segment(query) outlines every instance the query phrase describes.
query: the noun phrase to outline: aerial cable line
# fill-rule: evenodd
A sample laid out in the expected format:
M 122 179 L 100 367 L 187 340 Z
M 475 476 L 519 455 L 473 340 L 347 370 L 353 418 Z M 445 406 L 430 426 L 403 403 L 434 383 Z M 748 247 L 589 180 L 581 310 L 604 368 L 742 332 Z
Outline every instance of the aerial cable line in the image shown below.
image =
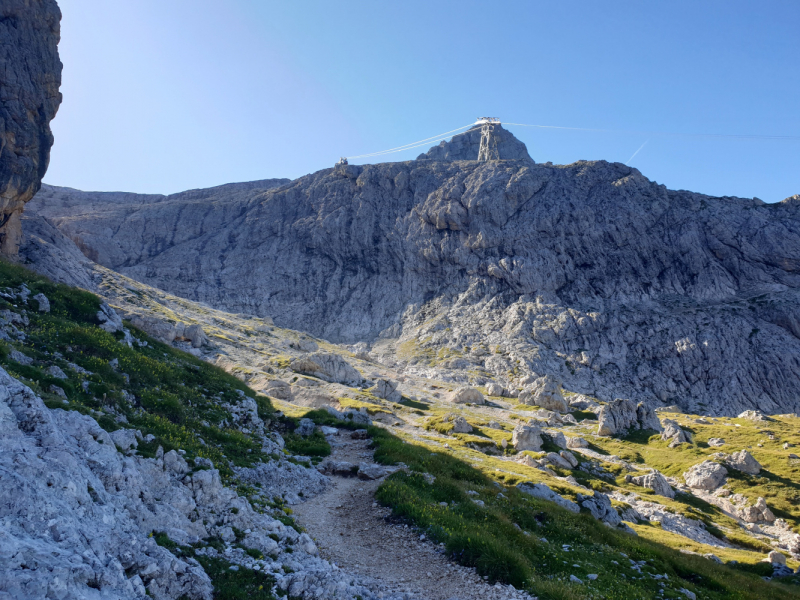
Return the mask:
M 426 138 L 422 140 L 394 148 L 377 152 L 345 157 L 349 159 L 370 157 L 385 154 L 394 153 L 413 148 L 418 146 L 445 138 L 453 133 L 469 127 L 469 128 L 473 127 L 474 123 L 472 123 L 447 132 Z
M 785 141 L 800 141 L 800 136 L 762 135 L 732 134 L 703 134 L 628 130 L 621 130 L 590 128 L 585 128 L 504 122 L 495 119 L 494 122 L 505 125 L 559 130 L 622 134 L 677 137 L 758 140 Z M 451 139 L 470 132 L 472 128 L 484 122 L 483 119 L 479 121 L 421 140 L 390 149 L 359 155 L 343 157 L 347 159 L 368 158 L 400 152 L 413 149 L 443 140 L 452 134 Z M 468 131 L 460 131 L 468 128 Z
M 734 134 L 708 134 L 702 133 L 698 134 L 688 133 L 662 132 L 626 130 L 599 129 L 555 126 L 502 122 L 503 125 L 507 125 L 529 127 L 545 129 L 551 129 L 605 133 L 630 134 L 659 136 L 676 137 L 689 137 L 735 139 L 769 140 L 788 141 L 800 141 L 800 136 L 760 135 Z

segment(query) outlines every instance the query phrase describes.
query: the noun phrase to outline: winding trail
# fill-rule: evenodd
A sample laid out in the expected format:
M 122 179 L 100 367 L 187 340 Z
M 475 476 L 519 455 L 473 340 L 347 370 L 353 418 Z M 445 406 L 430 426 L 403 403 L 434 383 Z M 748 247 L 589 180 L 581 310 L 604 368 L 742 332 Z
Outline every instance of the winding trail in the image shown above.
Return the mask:
M 314 539 L 322 557 L 353 573 L 379 580 L 392 591 L 404 592 L 426 600 L 495 600 L 530 599 L 530 595 L 509 586 L 487 584 L 473 569 L 462 567 L 447 559 L 436 544 L 420 540 L 419 532 L 406 526 L 394 524 L 388 520 L 391 510 L 378 506 L 373 497 L 381 481 L 364 481 L 357 478 L 332 476 L 332 484 L 325 492 L 293 508 L 296 519 Z M 327 437 L 332 447 L 331 459 L 356 464 L 363 462 L 372 463 L 372 453 L 368 447 L 368 440 L 353 440 L 347 431 L 342 430 L 339 435 Z

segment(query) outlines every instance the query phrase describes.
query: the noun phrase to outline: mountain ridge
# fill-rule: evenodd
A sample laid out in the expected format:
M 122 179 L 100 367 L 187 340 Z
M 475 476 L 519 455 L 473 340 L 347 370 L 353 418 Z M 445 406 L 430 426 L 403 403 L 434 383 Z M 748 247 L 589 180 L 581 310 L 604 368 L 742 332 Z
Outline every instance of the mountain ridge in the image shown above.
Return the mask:
M 71 214 L 65 214 L 63 193 L 52 187 L 30 204 L 31 212 L 46 217 L 92 259 L 139 281 L 229 311 L 272 317 L 276 323 L 337 342 L 367 342 L 416 371 L 438 368 L 438 354 L 459 355 L 463 380 L 477 385 L 492 379 L 509 388 L 524 387 L 526 378 L 552 372 L 571 389 L 608 399 L 620 393 L 659 404 L 678 404 L 689 410 L 731 414 L 754 408 L 768 412 L 793 411 L 799 406 L 795 390 L 800 383 L 800 211 L 793 201 L 768 206 L 755 199 L 723 198 L 666 189 L 625 164 L 586 160 L 560 166 L 528 160 L 425 160 L 369 165 L 338 165 L 262 191 L 217 192 L 194 201 L 186 197 L 137 208 L 106 205 L 104 210 L 74 211 L 84 200 L 72 192 Z

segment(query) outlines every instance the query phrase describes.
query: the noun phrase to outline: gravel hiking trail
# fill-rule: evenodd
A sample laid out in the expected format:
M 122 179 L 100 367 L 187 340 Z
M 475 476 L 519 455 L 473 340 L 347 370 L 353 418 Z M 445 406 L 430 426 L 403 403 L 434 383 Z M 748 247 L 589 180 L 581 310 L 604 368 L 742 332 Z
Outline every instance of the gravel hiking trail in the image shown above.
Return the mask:
M 491 600 L 532 599 L 526 593 L 501 584 L 489 585 L 473 569 L 460 566 L 444 557 L 440 546 L 421 540 L 419 532 L 410 527 L 390 522 L 390 510 L 379 506 L 373 497 L 382 480 L 366 481 L 353 477 L 331 476 L 332 484 L 322 494 L 293 507 L 295 517 L 316 542 L 322 557 L 346 570 L 381 581 L 392 592 L 407 592 L 411 597 L 429 600 Z M 352 439 L 349 431 L 341 430 L 339 435 L 327 436 L 333 450 L 330 459 L 358 464 L 363 462 L 372 463 L 372 452 L 368 447 L 369 441 Z

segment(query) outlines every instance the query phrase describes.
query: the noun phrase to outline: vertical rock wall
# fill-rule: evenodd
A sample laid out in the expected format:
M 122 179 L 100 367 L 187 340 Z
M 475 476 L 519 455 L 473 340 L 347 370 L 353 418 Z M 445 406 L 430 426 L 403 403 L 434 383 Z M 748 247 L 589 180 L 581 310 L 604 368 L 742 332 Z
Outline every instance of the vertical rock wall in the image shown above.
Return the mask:
M 1 0 L 0 5 L 0 255 L 13 256 L 17 254 L 21 236 L 21 223 L 20 216 L 25 205 L 39 189 L 48 165 L 53 138 L 49 124 L 55 115 L 61 101 L 60 87 L 62 66 L 58 54 L 61 13 L 55 0 Z

